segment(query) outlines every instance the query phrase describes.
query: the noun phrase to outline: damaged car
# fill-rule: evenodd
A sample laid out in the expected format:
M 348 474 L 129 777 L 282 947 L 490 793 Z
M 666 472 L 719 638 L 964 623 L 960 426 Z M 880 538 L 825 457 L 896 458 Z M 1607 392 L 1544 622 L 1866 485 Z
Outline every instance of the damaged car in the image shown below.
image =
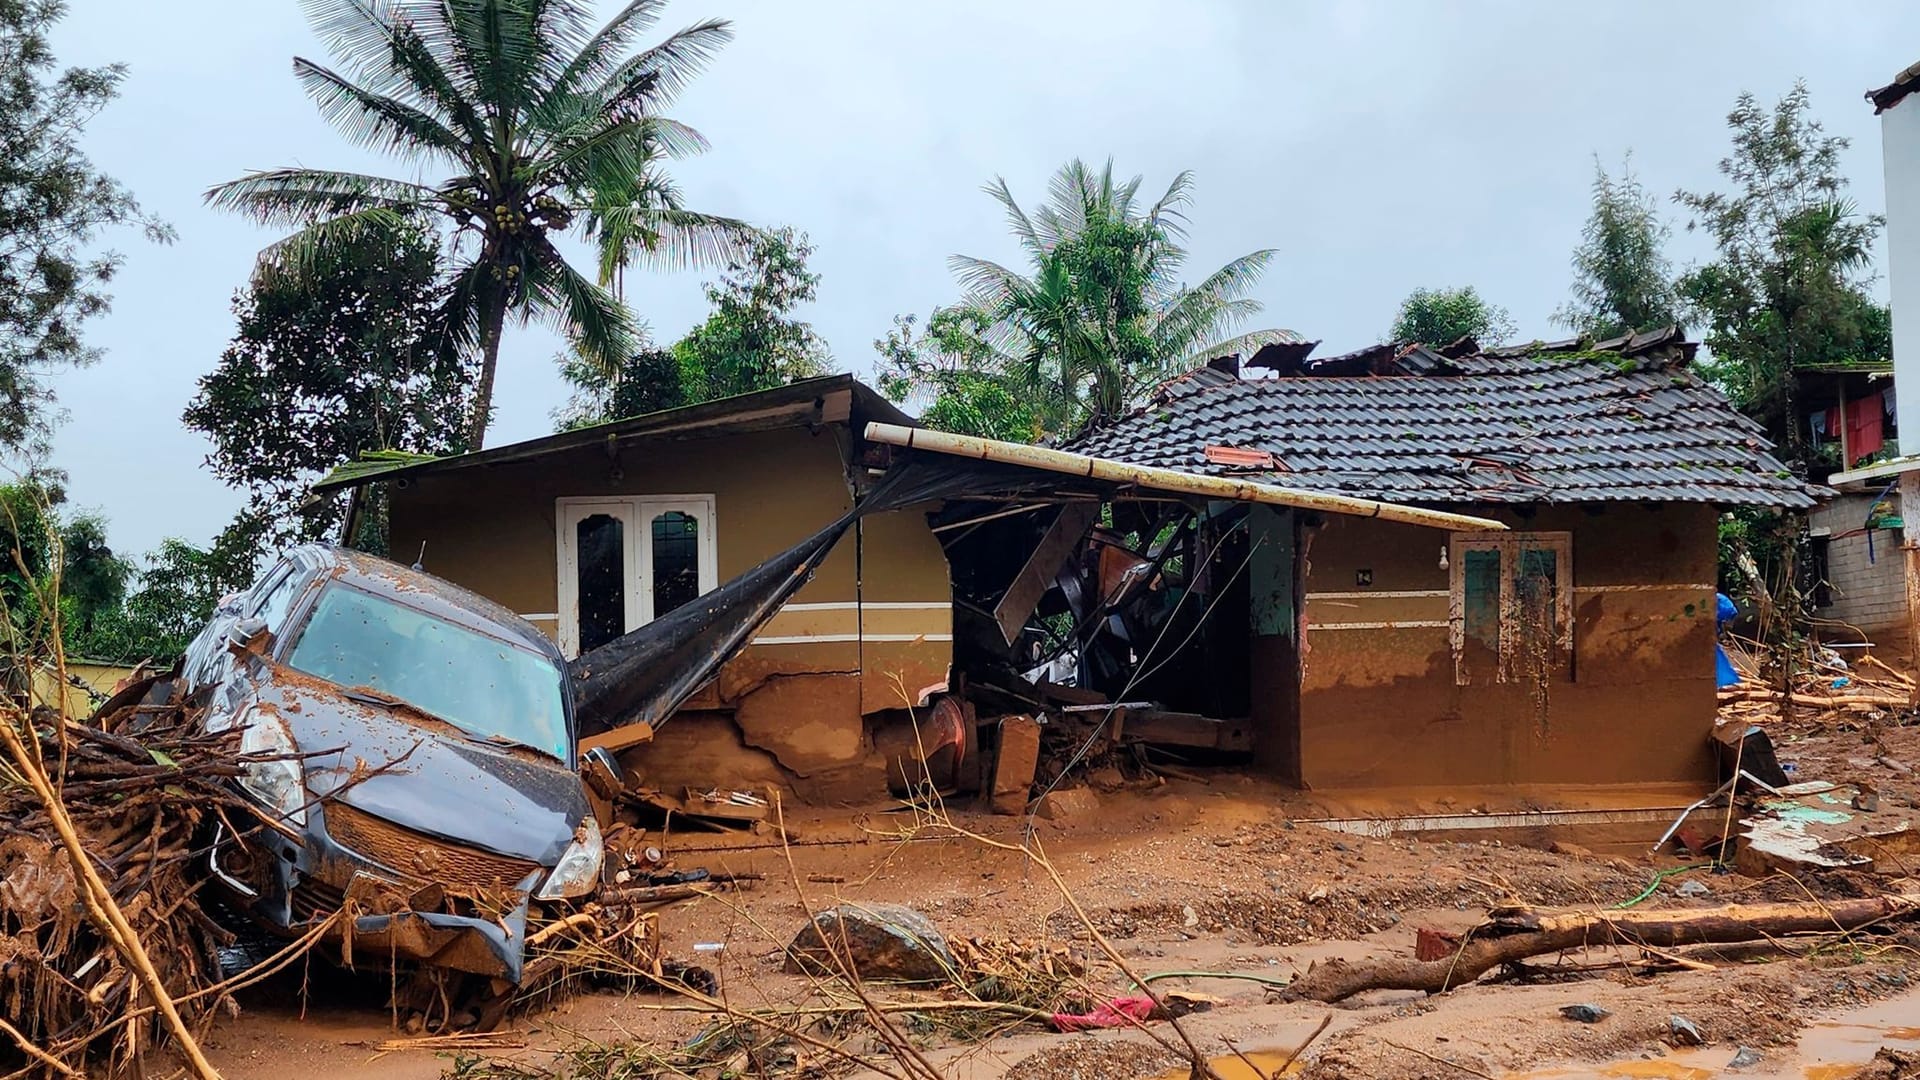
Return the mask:
M 284 554 L 247 592 L 224 601 L 181 661 L 181 688 L 214 730 L 238 729 L 248 762 L 235 784 L 257 811 L 256 823 L 222 822 L 211 842 L 208 868 L 246 914 L 281 936 L 298 936 L 336 915 L 351 921 L 337 940 L 352 963 L 419 964 L 486 977 L 497 987 L 521 982 L 529 905 L 577 902 L 597 889 L 603 860 L 601 834 L 575 766 L 573 705 L 565 660 L 548 637 L 500 605 L 423 572 L 347 549 L 314 543 Z

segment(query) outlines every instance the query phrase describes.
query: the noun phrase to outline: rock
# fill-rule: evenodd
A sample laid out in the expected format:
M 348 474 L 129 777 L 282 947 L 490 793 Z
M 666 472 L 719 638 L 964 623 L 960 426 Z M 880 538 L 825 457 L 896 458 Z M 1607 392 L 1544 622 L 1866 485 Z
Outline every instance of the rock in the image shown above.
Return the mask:
M 1672 1039 L 1676 1045 L 1693 1046 L 1703 1046 L 1708 1041 L 1697 1025 L 1683 1016 L 1675 1014 L 1669 1017 L 1668 1024 Z
M 1564 1018 L 1586 1024 L 1592 1024 L 1597 1023 L 1611 1015 L 1610 1011 L 1594 1004 L 1582 1003 L 1559 1007 L 1559 1012 Z
M 1089 788 L 1079 787 L 1048 792 L 1038 803 L 1037 815 L 1050 821 L 1063 822 L 1086 818 L 1097 812 L 1099 807 L 1099 797 Z
M 833 956 L 848 960 L 861 979 L 903 982 L 929 982 L 947 980 L 957 965 L 942 934 L 927 918 L 905 906 L 885 904 L 852 905 L 843 904 L 822 911 L 798 933 L 786 951 L 786 971 L 797 974 L 839 974 L 840 966 Z
M 1708 887 L 1698 880 L 1688 879 L 1675 888 L 1675 892 L 1678 897 L 1691 898 L 1710 895 L 1711 891 Z
M 1590 859 L 1594 857 L 1594 852 L 1580 845 L 1565 841 L 1554 841 L 1550 847 L 1551 852 L 1560 855 L 1584 859 Z
M 1200 922 L 1199 916 L 1193 907 L 1189 906 L 1182 906 L 1182 923 L 1184 927 L 1189 928 L 1197 927 Z
M 1764 1061 L 1764 1055 L 1759 1051 L 1746 1047 L 1740 1047 L 1733 1058 L 1726 1067 L 1729 1070 L 1745 1070 L 1753 1067 Z
M 1123 788 L 1126 784 L 1125 776 L 1118 768 L 1111 766 L 1104 766 L 1090 771 L 1086 778 L 1089 785 L 1103 791 L 1114 791 Z

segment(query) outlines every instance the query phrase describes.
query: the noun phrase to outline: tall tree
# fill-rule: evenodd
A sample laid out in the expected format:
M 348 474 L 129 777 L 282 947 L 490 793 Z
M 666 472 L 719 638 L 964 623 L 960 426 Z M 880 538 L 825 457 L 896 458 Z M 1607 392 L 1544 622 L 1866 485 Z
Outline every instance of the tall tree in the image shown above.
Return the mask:
M 1712 355 L 1708 370 L 1746 411 L 1764 424 L 1790 464 L 1810 465 L 1809 445 L 1795 402 L 1797 373 L 1837 363 L 1880 360 L 1891 354 L 1885 310 L 1866 293 L 1872 246 L 1881 218 L 1860 213 L 1847 197 L 1838 159 L 1849 140 L 1828 134 L 1809 113 L 1811 99 L 1803 82 L 1798 83 L 1770 109 L 1743 93 L 1727 118 L 1734 148 L 1718 165 L 1731 190 L 1711 193 L 1678 192 L 1674 198 L 1692 214 L 1687 228 L 1703 230 L 1715 244 L 1716 257 L 1681 276 L 1678 291 L 1705 328 L 1704 341 Z
M 797 306 L 814 301 L 820 277 L 805 265 L 813 250 L 805 235 L 785 227 L 755 235 L 742 259 L 729 263 L 719 282 L 705 287 L 712 313 L 674 346 L 689 404 L 764 389 L 823 373 L 831 362 L 830 352 L 810 324 L 793 316 Z
M 1151 205 L 1140 200 L 1141 177 L 1116 181 L 1110 161 L 1098 171 L 1075 159 L 1052 177 L 1048 201 L 1030 213 L 1021 207 L 1003 178 L 984 189 L 1001 204 L 1029 267 L 1025 273 L 988 260 L 958 254 L 948 260 L 966 294 L 959 308 L 972 314 L 949 317 L 941 332 L 920 339 L 927 352 L 889 356 L 893 387 L 904 393 L 938 396 L 952 392 L 956 370 L 974 394 L 994 383 L 1029 403 L 1038 422 L 1036 437 L 1063 436 L 1119 416 L 1155 384 L 1214 355 L 1254 348 L 1286 332 L 1266 331 L 1226 337 L 1262 308 L 1248 294 L 1274 255 L 1270 248 L 1240 256 L 1190 287 L 1180 281 L 1187 257 L 1185 209 L 1191 201 L 1192 175 L 1183 171 Z M 968 324 L 978 328 L 957 356 L 940 354 Z
M 995 353 L 985 340 L 991 320 L 976 309 L 960 306 L 934 309 L 917 337 L 914 315 L 895 316 L 893 329 L 873 344 L 882 357 L 878 378 L 880 390 L 898 402 L 919 394 L 927 399 L 919 414 L 920 422 L 939 430 L 1006 441 L 1030 442 L 1042 437 L 1044 420 L 1029 396 L 1020 393 L 1018 384 L 995 368 Z
M 324 472 L 371 450 L 440 454 L 459 451 L 466 445 L 476 363 L 450 347 L 438 329 L 441 297 L 438 249 L 431 234 L 415 222 L 368 225 L 356 245 L 322 249 L 300 275 L 265 268 L 233 302 L 238 326 L 233 338 L 183 414 L 185 424 L 208 435 L 214 445 L 206 463 L 220 480 L 249 493 L 245 513 L 262 521 L 266 540 L 278 543 L 322 537 L 338 522 L 337 501 L 307 506 L 307 489 Z
M 744 224 L 687 209 L 664 164 L 707 148 L 699 133 L 661 114 L 732 34 L 727 21 L 703 21 L 629 57 L 628 48 L 657 21 L 665 0 L 631 0 L 596 32 L 587 0 L 310 0 L 312 20 L 341 70 L 296 58 L 294 69 L 327 120 L 353 141 L 446 173 L 438 184 L 331 170 L 290 168 L 255 173 L 209 190 L 208 202 L 296 232 L 276 246 L 275 258 L 298 271 L 326 248 L 357 243 L 367 231 L 419 210 L 438 216 L 452 228 L 452 255 L 444 317 L 457 342 L 481 358 L 467 441 L 478 449 L 488 427 L 501 337 L 507 319 L 544 319 L 562 327 L 588 361 L 613 372 L 635 349 L 632 316 L 606 287 L 633 258 L 674 267 L 732 256 Z M 570 266 L 553 239 L 571 228 L 600 246 L 598 283 Z
M 805 235 L 787 227 L 753 234 L 742 257 L 729 262 L 718 283 L 708 283 L 705 291 L 712 308 L 708 318 L 667 349 L 643 345 L 611 376 L 574 354 L 562 358 L 562 376 L 576 388 L 567 405 L 555 417 L 562 430 L 773 387 L 824 373 L 833 361 L 823 339 L 793 312 L 815 298 L 820 277 L 805 265 L 813 250 Z
M 118 226 L 138 226 L 151 240 L 166 242 L 174 235 L 168 227 L 143 213 L 126 188 L 97 170 L 78 145 L 86 124 L 117 95 L 126 70 L 122 64 L 56 71 L 47 34 L 66 10 L 63 0 L 0 0 L 0 448 L 17 449 L 45 438 L 53 394 L 44 377 L 50 368 L 94 362 L 100 352 L 83 344 L 81 324 L 108 308 L 107 285 L 122 261 L 115 252 L 94 250 L 102 232 Z
M 1678 322 L 1679 301 L 1663 246 L 1671 231 L 1660 216 L 1655 200 L 1634 175 L 1629 154 L 1617 178 L 1609 175 L 1596 157 L 1592 189 L 1593 209 L 1572 259 L 1574 272 L 1573 299 L 1554 314 L 1555 321 L 1588 337 L 1605 340 L 1623 333 L 1652 329 Z
M 1451 344 L 1463 337 L 1471 337 L 1481 345 L 1497 345 L 1512 339 L 1517 330 L 1506 308 L 1486 302 L 1472 285 L 1455 288 L 1416 288 L 1401 304 L 1389 333 L 1389 340 L 1400 342 L 1413 341 L 1436 346 Z

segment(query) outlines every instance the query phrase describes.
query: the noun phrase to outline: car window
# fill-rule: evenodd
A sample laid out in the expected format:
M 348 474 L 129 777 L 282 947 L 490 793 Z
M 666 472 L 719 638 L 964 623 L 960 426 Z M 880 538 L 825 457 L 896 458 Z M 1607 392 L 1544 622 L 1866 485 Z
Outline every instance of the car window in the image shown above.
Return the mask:
M 326 585 L 286 662 L 292 667 L 348 688 L 364 687 L 402 700 L 481 738 L 499 737 L 568 760 L 571 751 L 566 724 L 563 673 L 555 659 L 337 582 Z
M 269 631 L 278 636 L 283 628 L 285 617 L 298 591 L 300 577 L 291 563 L 283 564 L 269 582 L 250 614 L 263 620 Z

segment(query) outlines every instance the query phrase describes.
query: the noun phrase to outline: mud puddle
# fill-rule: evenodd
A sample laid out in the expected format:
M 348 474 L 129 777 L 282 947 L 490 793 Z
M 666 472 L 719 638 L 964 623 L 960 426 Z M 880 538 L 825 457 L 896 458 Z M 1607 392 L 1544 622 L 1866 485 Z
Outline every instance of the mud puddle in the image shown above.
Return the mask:
M 1279 1077 L 1294 1076 L 1304 1071 L 1305 1061 L 1287 1062 L 1287 1052 L 1248 1052 L 1242 1055 L 1227 1055 L 1211 1059 L 1208 1064 L 1221 1080 L 1272 1080 Z M 1152 1080 L 1190 1080 L 1192 1070 L 1190 1065 L 1182 1065 L 1152 1078 Z
M 1843 1080 L 1868 1063 L 1882 1046 L 1902 1050 L 1920 1050 L 1920 993 L 1909 993 L 1868 1006 L 1835 1014 L 1804 1029 L 1793 1048 L 1768 1048 L 1760 1062 L 1737 1071 L 1727 1070 L 1739 1049 L 1730 1044 L 1671 1052 L 1664 1057 L 1556 1067 L 1510 1075 L 1509 1080 L 1620 1080 L 1624 1078 L 1651 1078 L 1655 1080 L 1713 1080 L 1718 1077 L 1737 1077 L 1743 1080 Z

